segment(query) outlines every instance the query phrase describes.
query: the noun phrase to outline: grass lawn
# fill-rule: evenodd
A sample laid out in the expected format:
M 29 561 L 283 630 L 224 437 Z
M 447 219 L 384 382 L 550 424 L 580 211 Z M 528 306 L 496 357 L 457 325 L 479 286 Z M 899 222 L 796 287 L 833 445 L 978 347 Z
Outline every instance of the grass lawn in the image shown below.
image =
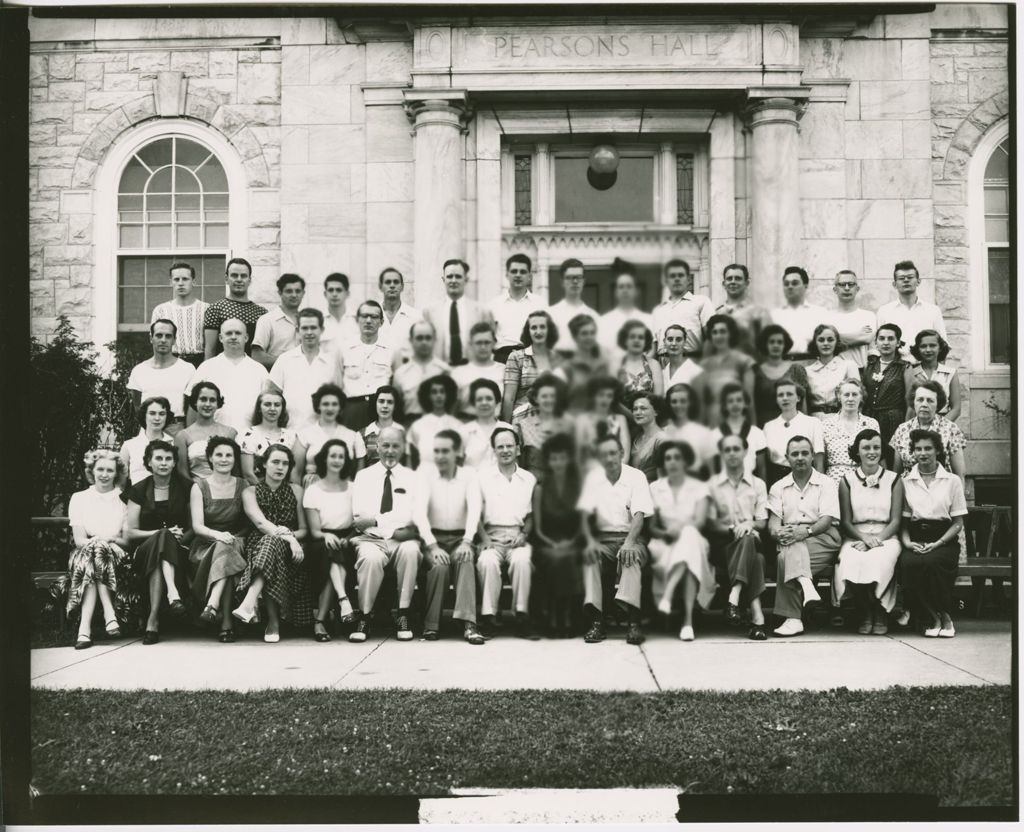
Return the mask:
M 878 692 L 635 693 L 412 691 L 118 692 L 85 690 L 32 692 L 33 783 L 42 793 L 235 795 L 306 794 L 445 795 L 451 787 L 558 787 L 675 786 L 693 793 L 938 793 L 944 806 L 1005 805 L 1012 803 L 1012 689 L 1005 687 L 895 689 Z

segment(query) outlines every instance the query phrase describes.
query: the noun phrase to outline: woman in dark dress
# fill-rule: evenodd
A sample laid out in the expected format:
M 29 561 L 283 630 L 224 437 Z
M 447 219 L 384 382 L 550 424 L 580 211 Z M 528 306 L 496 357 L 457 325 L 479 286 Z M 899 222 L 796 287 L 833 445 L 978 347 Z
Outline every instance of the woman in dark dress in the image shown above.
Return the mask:
M 542 455 L 546 470 L 544 479 L 535 487 L 533 495 L 534 538 L 534 558 L 538 573 L 538 583 L 545 599 L 552 635 L 561 638 L 571 637 L 572 607 L 582 593 L 581 540 L 580 515 L 575 505 L 580 495 L 581 479 L 575 459 L 575 448 L 571 437 L 565 434 L 555 434 L 544 443 Z
M 758 348 L 764 359 L 754 365 L 754 412 L 756 423 L 761 429 L 769 421 L 779 416 L 780 412 L 776 399 L 775 385 L 778 380 L 785 378 L 797 382 L 805 391 L 810 388 L 805 367 L 787 357 L 794 344 L 788 332 L 779 324 L 770 324 L 762 329 L 758 337 Z M 806 412 L 806 402 L 801 402 L 798 408 L 801 412 Z
M 911 389 L 912 367 L 899 353 L 902 335 L 900 327 L 892 323 L 885 323 L 878 328 L 874 344 L 879 353 L 868 355 L 866 364 L 861 370 L 861 379 L 867 392 L 862 409 L 864 415 L 874 418 L 878 423 L 883 445 L 883 451 L 887 468 L 893 470 L 894 454 L 889 444 L 894 432 L 907 417 L 907 393 Z
M 181 596 L 187 589 L 186 577 L 187 547 L 192 538 L 189 498 L 190 485 L 176 472 L 177 450 L 171 442 L 158 439 L 147 444 L 143 457 L 143 465 L 152 475 L 131 486 L 126 493 L 127 510 L 126 535 L 129 544 L 137 544 L 134 560 L 137 573 L 147 586 L 150 607 L 143 640 L 145 646 L 159 642 L 159 616 L 162 600 L 165 596 L 172 614 L 179 617 L 187 612 Z

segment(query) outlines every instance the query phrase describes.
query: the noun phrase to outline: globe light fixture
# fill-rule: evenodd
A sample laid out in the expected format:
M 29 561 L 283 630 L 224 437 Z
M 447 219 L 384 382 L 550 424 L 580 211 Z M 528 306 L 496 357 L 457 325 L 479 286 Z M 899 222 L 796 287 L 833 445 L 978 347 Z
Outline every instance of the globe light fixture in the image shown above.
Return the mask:
M 594 146 L 589 154 L 587 176 L 588 182 L 594 189 L 602 191 L 609 189 L 614 185 L 617 179 L 617 170 L 619 165 L 620 157 L 618 150 L 611 144 L 599 144 Z

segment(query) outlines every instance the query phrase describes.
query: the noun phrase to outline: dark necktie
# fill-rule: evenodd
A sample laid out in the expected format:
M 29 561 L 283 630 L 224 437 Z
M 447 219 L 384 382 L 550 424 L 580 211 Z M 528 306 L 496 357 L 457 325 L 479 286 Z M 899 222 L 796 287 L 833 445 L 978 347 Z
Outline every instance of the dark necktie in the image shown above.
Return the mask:
M 383 514 L 390 512 L 393 508 L 392 474 L 389 468 L 386 472 L 381 500 L 380 507 L 380 513 Z
M 450 364 L 454 366 L 462 363 L 463 359 L 460 325 L 458 311 L 456 302 L 452 300 L 450 308 L 449 326 L 450 336 Z

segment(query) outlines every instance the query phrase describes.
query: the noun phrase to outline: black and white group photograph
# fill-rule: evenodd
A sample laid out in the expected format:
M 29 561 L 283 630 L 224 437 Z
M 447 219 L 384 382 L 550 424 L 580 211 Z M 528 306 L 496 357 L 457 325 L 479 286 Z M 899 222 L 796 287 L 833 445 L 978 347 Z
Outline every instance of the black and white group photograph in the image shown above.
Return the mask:
M 5 472 L 0 824 L 574 824 L 986 822 L 995 829 L 1018 821 L 1017 565 L 1016 6 L 996 3 L 254 3 L 10 4 L 0 7 L 3 244 L 8 293 L 0 308 Z

